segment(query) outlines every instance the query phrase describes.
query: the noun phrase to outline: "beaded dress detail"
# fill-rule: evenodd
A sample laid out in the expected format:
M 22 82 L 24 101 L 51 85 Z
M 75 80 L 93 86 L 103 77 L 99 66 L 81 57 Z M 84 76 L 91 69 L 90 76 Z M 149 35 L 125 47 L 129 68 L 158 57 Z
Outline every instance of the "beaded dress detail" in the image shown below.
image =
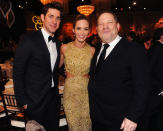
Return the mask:
M 67 78 L 65 81 L 64 93 L 63 98 L 63 103 L 64 109 L 66 116 L 67 121 L 69 126 L 69 131 L 91 131 L 91 122 L 89 112 L 88 90 L 87 85 L 88 87 L 88 78 L 83 76 L 89 73 L 90 66 L 92 57 L 91 47 L 87 44 L 82 48 L 77 47 L 72 43 L 74 42 L 70 42 L 69 44 L 68 42 L 67 48 L 65 54 L 64 64 L 65 64 L 66 71 L 73 75 L 73 77 Z

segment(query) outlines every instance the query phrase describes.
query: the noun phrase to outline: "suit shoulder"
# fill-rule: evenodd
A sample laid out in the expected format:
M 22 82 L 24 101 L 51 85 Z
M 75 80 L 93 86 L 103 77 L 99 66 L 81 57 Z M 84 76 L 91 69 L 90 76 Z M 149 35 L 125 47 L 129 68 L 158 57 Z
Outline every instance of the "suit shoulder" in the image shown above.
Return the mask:
M 24 39 L 22 40 L 27 39 L 29 40 L 33 38 L 38 34 L 36 32 L 32 31 L 33 32 L 29 31 L 31 32 L 27 32 L 23 34 L 20 36 L 20 40 L 21 40 Z
M 124 38 L 122 38 L 121 42 L 124 43 L 122 44 L 128 48 L 143 48 L 141 49 L 145 48 L 140 44 L 136 42 L 131 42 Z
M 39 39 L 38 42 L 40 39 L 39 38 L 41 37 L 38 37 L 38 31 L 36 32 L 27 32 L 21 35 L 19 41 L 19 45 L 17 46 L 21 48 L 22 47 L 27 47 L 25 48 L 29 47 L 29 49 L 32 45 L 33 47 L 34 42 L 35 43 L 34 41 L 38 41 L 36 40 Z
M 130 54 L 137 54 L 138 52 L 138 55 L 141 51 L 141 55 L 142 53 L 145 54 L 145 50 L 144 46 L 141 45 L 141 44 L 134 42 L 129 42 L 128 40 L 124 39 L 122 39 L 123 44 L 122 42 L 123 46 L 124 44 L 124 48 L 126 48 Z
M 154 52 L 160 54 L 158 53 L 163 53 L 163 45 L 161 44 L 153 44 L 150 48 L 149 52 L 152 53 Z

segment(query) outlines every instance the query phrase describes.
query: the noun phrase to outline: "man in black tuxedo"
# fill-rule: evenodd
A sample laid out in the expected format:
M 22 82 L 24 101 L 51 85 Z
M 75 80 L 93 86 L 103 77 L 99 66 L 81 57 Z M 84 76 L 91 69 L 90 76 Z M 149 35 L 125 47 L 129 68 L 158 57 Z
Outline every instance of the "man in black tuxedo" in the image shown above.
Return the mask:
M 163 131 L 163 28 L 159 28 L 154 31 L 154 33 L 153 40 L 151 48 L 150 48 L 148 53 L 149 59 L 149 64 L 150 66 L 152 91 L 150 95 L 150 99 L 148 107 L 146 113 L 145 118 L 139 131 Z
M 134 131 L 141 117 L 144 112 L 148 97 L 149 91 L 149 72 L 144 48 L 139 45 L 140 44 L 130 42 L 125 39 L 120 37 L 118 33 L 120 26 L 118 22 L 117 17 L 112 13 L 108 11 L 104 11 L 98 16 L 97 23 L 97 30 L 98 34 L 102 41 L 101 47 L 98 47 L 93 58 L 90 71 L 90 79 L 88 87 L 89 92 L 90 108 L 90 114 L 92 121 L 93 131 L 119 131 L 121 130 L 126 131 Z
M 61 3 L 56 2 L 45 5 L 43 8 L 41 16 L 41 19 L 43 23 L 43 28 L 39 31 L 27 34 L 22 38 L 16 51 L 14 65 L 14 76 L 13 74 L 15 94 L 19 105 L 24 106 L 27 112 L 27 116 L 28 116 L 30 120 L 35 120 L 46 128 L 47 131 L 59 131 L 59 120 L 60 100 L 58 88 L 58 67 L 60 59 L 60 51 L 59 53 L 61 43 L 54 37 L 54 34 L 59 27 L 61 18 L 61 14 L 63 9 Z

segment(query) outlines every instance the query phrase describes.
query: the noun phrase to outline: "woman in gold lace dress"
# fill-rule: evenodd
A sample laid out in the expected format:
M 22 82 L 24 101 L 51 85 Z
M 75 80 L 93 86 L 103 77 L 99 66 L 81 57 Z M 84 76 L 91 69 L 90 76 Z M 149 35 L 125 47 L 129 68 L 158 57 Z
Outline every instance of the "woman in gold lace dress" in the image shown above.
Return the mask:
M 89 74 L 88 76 L 91 60 L 92 58 L 95 50 L 94 48 L 89 46 L 85 41 L 88 35 L 89 35 L 90 27 L 88 20 L 84 15 L 81 15 L 77 16 L 74 22 L 73 29 L 73 31 L 75 35 L 75 39 L 74 41 L 67 44 L 63 44 L 61 47 L 61 58 L 60 67 L 64 61 L 66 72 L 66 77 L 64 90 L 63 101 L 64 110 L 65 112 L 68 125 L 70 131 L 91 131 L 91 122 L 89 112 L 88 92 L 87 89 Z

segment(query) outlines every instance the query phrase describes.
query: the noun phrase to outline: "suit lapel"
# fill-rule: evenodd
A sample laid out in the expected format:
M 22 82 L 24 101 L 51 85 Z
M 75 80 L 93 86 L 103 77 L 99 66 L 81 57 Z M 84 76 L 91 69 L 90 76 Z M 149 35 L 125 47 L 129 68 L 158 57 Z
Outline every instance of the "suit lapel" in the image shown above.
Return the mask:
M 99 70 L 103 68 L 103 65 L 107 62 L 108 64 L 108 60 L 110 64 L 111 63 L 115 60 L 116 60 L 116 57 L 119 56 L 119 55 L 122 50 L 123 42 L 123 37 L 117 44 L 106 58 L 101 66 L 101 68 Z M 98 52 L 96 57 L 96 61 L 97 61 L 97 57 L 100 51 L 101 47 L 100 48 Z M 94 72 L 96 72 L 94 73 L 98 72 L 98 69 L 97 71 L 95 66 Z M 94 64 L 96 67 L 96 63 Z
M 103 64 L 107 61 L 113 59 L 115 59 L 116 55 L 117 57 L 120 52 L 121 48 L 122 43 L 121 45 L 123 37 L 116 45 L 110 53 L 106 58 Z
M 99 44 L 98 45 L 95 52 L 94 56 L 91 63 L 90 74 L 91 76 L 95 76 L 94 75 L 96 71 L 96 67 L 97 57 L 100 51 L 101 47 L 101 43 Z
M 57 55 L 56 61 L 54 66 L 53 71 L 57 68 L 60 60 L 60 43 L 56 38 L 56 43 Z
M 39 41 L 45 55 L 45 58 L 47 62 L 49 67 L 51 68 L 50 55 L 48 48 L 44 39 L 43 35 L 41 31 L 38 31 L 38 41 Z
M 38 31 L 38 40 L 36 40 L 40 42 L 40 43 L 46 58 L 49 68 L 51 69 L 51 62 L 50 57 L 50 53 L 47 46 L 42 33 L 41 31 Z M 56 37 L 56 44 L 57 54 L 57 58 L 55 64 L 53 68 L 54 71 L 58 65 L 60 58 L 60 43 L 57 39 Z

